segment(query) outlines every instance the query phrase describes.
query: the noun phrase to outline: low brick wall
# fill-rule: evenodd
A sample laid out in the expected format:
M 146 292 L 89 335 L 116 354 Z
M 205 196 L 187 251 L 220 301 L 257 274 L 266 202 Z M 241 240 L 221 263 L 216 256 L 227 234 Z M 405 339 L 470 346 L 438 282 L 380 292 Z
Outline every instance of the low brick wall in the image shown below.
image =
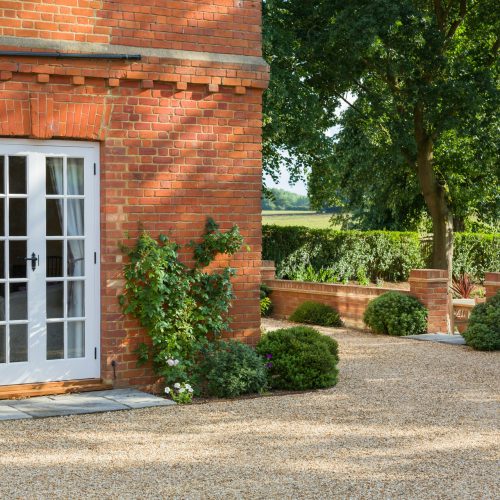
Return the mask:
M 262 261 L 262 280 L 271 290 L 271 299 L 273 303 L 273 316 L 280 318 L 285 318 L 291 315 L 300 304 L 306 301 L 314 301 L 329 305 L 336 309 L 347 326 L 358 328 L 364 328 L 363 315 L 368 303 L 375 298 L 389 291 L 395 291 L 414 296 L 428 308 L 428 333 L 451 333 L 453 328 L 452 305 L 451 296 L 448 290 L 448 271 L 429 269 L 412 270 L 410 274 L 410 290 L 404 290 L 386 287 L 382 288 L 357 285 L 349 285 L 282 280 L 275 278 L 275 270 L 273 261 Z
M 394 291 L 394 289 L 369 287 L 357 285 L 328 284 L 272 279 L 264 279 L 265 284 L 272 290 L 271 298 L 273 305 L 273 316 L 280 318 L 285 318 L 291 315 L 296 308 L 304 301 L 317 301 L 331 306 L 338 310 L 343 321 L 348 326 L 364 329 L 363 314 L 369 301 L 389 291 Z M 409 291 L 397 290 L 408 295 Z

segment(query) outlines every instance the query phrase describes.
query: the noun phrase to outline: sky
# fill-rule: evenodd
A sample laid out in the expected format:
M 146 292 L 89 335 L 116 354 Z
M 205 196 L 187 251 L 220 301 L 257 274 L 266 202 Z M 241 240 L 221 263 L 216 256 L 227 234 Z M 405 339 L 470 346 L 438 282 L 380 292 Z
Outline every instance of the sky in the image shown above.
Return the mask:
M 267 175 L 264 177 L 266 186 L 269 188 L 278 188 L 293 192 L 294 193 L 303 195 L 307 195 L 307 187 L 305 181 L 300 181 L 293 185 L 289 184 L 289 175 L 286 168 L 282 167 L 280 171 L 279 182 L 275 183 L 270 176 Z

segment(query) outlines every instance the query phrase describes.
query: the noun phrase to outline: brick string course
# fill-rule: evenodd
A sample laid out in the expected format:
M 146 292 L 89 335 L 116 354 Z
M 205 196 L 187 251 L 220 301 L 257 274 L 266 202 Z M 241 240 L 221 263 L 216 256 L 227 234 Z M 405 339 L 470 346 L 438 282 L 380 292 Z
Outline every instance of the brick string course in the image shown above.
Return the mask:
M 0 57 L 0 136 L 41 139 L 93 140 L 100 142 L 101 234 L 101 335 L 102 379 L 117 386 L 151 387 L 154 380 L 150 366 L 137 368 L 134 348 L 148 338 L 136 322 L 122 315 L 117 298 L 123 285 L 121 278 L 123 263 L 118 245 L 129 231 L 132 245 L 141 225 L 155 235 L 162 232 L 181 245 L 200 238 L 207 217 L 212 216 L 224 231 L 237 223 L 244 238 L 245 249 L 230 259 L 219 259 L 219 263 L 235 266 L 232 333 L 227 335 L 255 344 L 260 335 L 259 292 L 261 256 L 261 150 L 262 94 L 268 82 L 268 68 L 264 65 L 255 65 L 144 57 L 141 62 L 119 61 L 114 62 Z M 4 36 L 23 36 L 117 43 L 188 50 L 206 50 L 260 56 L 260 1 L 222 0 L 189 2 L 129 1 L 113 2 L 61 0 L 49 3 L 0 1 L 0 25 Z M 190 265 L 191 252 L 183 251 L 180 258 Z M 111 367 L 111 361 L 116 361 L 116 380 Z M 152 24 L 158 15 L 161 23 Z M 68 28 L 59 28 L 67 21 Z M 93 15 L 96 23 L 88 22 Z

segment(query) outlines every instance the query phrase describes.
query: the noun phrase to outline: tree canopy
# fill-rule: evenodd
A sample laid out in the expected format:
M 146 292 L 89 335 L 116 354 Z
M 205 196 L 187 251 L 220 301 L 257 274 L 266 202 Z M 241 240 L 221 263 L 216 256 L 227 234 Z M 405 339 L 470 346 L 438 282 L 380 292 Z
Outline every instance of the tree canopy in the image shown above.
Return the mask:
M 453 221 L 476 213 L 486 220 L 497 220 L 500 208 L 498 146 L 499 118 L 498 59 L 500 18 L 496 0 L 312 0 L 264 0 L 265 55 L 271 66 L 271 85 L 265 100 L 264 143 L 264 168 L 272 173 L 282 162 L 296 175 L 310 167 L 310 196 L 315 205 L 343 203 L 362 219 L 377 227 L 399 228 L 411 225 L 425 208 L 432 220 L 434 239 L 433 266 L 443 268 L 450 267 Z M 326 133 L 335 125 L 341 126 L 334 138 Z M 335 113 L 341 102 L 348 107 L 343 113 Z
M 262 210 L 309 210 L 310 206 L 308 197 L 278 188 L 269 188 L 262 200 Z

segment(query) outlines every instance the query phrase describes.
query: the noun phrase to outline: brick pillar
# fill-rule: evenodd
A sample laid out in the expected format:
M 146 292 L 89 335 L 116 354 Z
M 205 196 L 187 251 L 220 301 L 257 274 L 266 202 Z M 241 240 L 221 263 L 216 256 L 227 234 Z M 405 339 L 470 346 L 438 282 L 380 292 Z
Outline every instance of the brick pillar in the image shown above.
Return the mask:
M 486 299 L 494 296 L 500 289 L 500 272 L 490 272 L 485 274 L 485 280 L 484 282 L 486 294 Z
M 274 261 L 268 260 L 263 260 L 262 262 L 261 273 L 261 278 L 262 282 L 265 282 L 269 280 L 274 280 L 275 278 L 275 272 L 276 270 Z
M 427 329 L 428 333 L 452 333 L 452 300 L 448 283 L 449 278 L 448 271 L 444 270 L 430 269 L 420 269 L 416 270 L 411 270 L 409 281 L 411 294 L 417 298 L 428 310 L 428 325 Z

